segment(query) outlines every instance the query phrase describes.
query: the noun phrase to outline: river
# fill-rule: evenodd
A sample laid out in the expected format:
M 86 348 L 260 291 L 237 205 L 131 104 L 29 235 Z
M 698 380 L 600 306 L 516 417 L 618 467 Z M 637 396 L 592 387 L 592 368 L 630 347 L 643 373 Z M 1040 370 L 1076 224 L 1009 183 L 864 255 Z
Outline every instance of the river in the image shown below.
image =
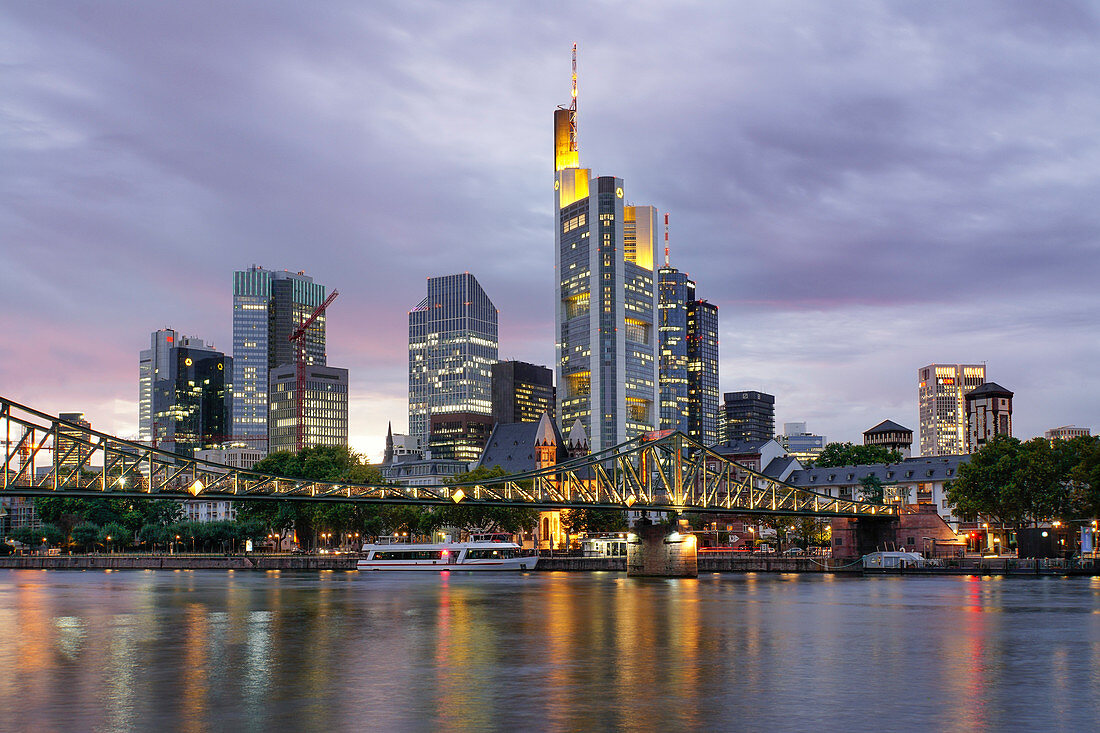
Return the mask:
M 712 574 L 692 580 L 635 579 L 616 573 L 441 574 L 271 573 L 211 571 L 0 571 L 0 730 L 370 731 L 377 730 L 898 730 L 1097 730 L 1100 722 L 1100 578 L 850 577 L 823 575 Z

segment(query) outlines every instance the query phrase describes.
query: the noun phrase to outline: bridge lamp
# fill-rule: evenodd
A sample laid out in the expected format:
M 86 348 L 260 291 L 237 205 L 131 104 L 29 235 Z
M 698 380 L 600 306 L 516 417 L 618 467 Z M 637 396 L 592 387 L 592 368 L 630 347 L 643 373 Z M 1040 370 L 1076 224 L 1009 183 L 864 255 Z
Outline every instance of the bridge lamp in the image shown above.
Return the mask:
M 461 488 L 452 493 L 451 499 L 457 504 L 461 502 L 466 496 L 463 490 Z
M 123 476 L 118 479 L 117 482 L 118 485 L 124 488 L 126 484 L 126 478 Z
M 636 498 L 634 496 L 630 496 L 626 498 L 625 504 L 628 508 L 629 507 L 633 506 L 636 502 Z
M 188 491 L 194 496 L 196 496 L 205 488 L 201 480 L 196 479 L 193 484 L 189 487 Z

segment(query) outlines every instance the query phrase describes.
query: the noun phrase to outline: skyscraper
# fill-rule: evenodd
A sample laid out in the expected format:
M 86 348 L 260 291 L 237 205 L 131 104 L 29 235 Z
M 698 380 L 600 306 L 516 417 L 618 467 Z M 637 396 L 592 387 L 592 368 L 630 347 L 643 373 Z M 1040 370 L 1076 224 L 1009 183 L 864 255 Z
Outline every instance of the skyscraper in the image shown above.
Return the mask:
M 85 418 L 85 414 L 77 412 L 59 413 L 59 420 L 77 425 L 79 428 L 74 428 L 59 422 L 56 455 L 59 477 L 63 480 L 80 467 L 87 469 L 86 462 L 92 453 L 92 447 L 82 444 L 83 433 L 80 428 L 91 429 L 91 424 Z
M 492 415 L 492 366 L 498 358 L 498 312 L 474 276 L 468 273 L 428 278 L 427 295 L 409 314 L 409 434 L 418 438 L 422 445 L 428 446 L 432 415 L 440 413 L 468 413 Z
M 173 379 L 174 367 L 179 355 L 176 350 L 182 348 L 191 349 L 201 352 L 211 350 L 201 338 L 183 335 L 173 329 L 167 328 L 150 333 L 150 348 L 139 351 L 139 440 L 151 444 L 155 436 L 159 439 L 163 438 L 164 426 L 159 426 L 160 430 L 154 430 L 154 382 Z M 229 391 L 228 380 L 222 374 L 220 379 Z M 221 433 L 229 432 L 222 428 Z
M 590 169 L 580 167 L 576 137 L 576 90 L 574 74 L 573 102 L 569 108 L 555 111 L 555 265 L 556 379 L 558 391 L 557 423 L 565 429 L 579 419 L 589 435 L 593 450 L 603 449 L 650 430 L 659 423 L 657 344 L 657 298 L 653 258 L 657 223 L 655 208 L 626 205 L 623 180 L 612 176 L 592 177 Z
M 694 297 L 694 283 L 689 282 L 687 316 L 688 400 L 688 435 L 707 446 L 717 443 L 720 437 L 718 426 L 719 398 L 719 335 L 718 306 Z
M 967 432 L 965 394 L 983 384 L 986 379 L 986 369 L 984 364 L 931 364 L 918 370 L 918 383 L 920 450 L 922 456 L 961 455 L 967 453 Z
M 196 338 L 179 336 L 169 328 L 152 333 L 153 348 L 141 353 L 142 390 L 148 374 L 150 412 L 148 420 L 149 442 L 160 449 L 191 456 L 198 450 L 210 448 L 224 441 L 229 429 L 230 395 L 227 376 L 232 370 L 232 359 Z M 141 429 L 145 415 L 139 414 Z
M 233 385 L 232 434 L 245 439 L 248 447 L 267 451 L 269 408 L 269 371 L 276 367 L 295 363 L 296 355 L 288 336 L 325 300 L 326 289 L 303 272 L 273 271 L 254 265 L 247 270 L 235 271 L 233 281 L 233 350 L 234 362 Z M 323 312 L 308 328 L 303 340 L 307 364 L 325 366 L 326 320 Z
M 725 441 L 739 440 L 744 441 L 766 441 L 774 438 L 774 407 L 775 399 L 773 395 L 756 391 L 743 391 L 739 392 L 725 393 L 723 409 L 725 414 L 726 428 Z
M 303 421 L 302 448 L 320 445 L 346 447 L 348 443 L 348 369 L 317 365 L 307 366 L 302 395 L 297 394 L 297 371 L 294 363 L 273 367 L 270 371 L 269 396 L 269 426 L 268 439 L 269 451 L 296 451 L 299 413 Z M 299 411 L 298 399 L 303 403 Z
M 492 422 L 503 424 L 522 422 L 537 422 L 543 413 L 555 414 L 556 407 L 553 371 L 545 367 L 518 361 L 503 361 L 492 365 Z

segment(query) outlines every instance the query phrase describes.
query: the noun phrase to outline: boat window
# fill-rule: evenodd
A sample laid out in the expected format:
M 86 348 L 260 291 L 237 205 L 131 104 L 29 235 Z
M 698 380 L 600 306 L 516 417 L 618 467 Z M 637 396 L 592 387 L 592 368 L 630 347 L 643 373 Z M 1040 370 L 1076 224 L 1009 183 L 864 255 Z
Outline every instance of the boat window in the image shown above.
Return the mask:
M 467 550 L 466 559 L 490 559 L 515 558 L 515 550 L 510 548 L 496 549 L 485 549 L 475 548 Z
M 405 550 L 403 551 L 377 551 L 374 555 L 373 560 L 437 560 L 441 558 L 442 550 Z

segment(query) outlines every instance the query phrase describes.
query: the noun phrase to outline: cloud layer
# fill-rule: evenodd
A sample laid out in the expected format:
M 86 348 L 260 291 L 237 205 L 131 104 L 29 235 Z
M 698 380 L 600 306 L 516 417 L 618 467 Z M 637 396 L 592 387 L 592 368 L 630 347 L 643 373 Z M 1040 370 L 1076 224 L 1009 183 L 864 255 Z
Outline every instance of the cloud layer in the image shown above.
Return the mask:
M 512 4 L 500 3 L 152 4 L 136 3 L 8 3 L 0 12 L 0 392 L 48 410 L 84 410 L 98 427 L 123 433 L 135 431 L 137 354 L 154 329 L 169 326 L 230 348 L 230 271 L 253 263 L 308 272 L 342 293 L 329 316 L 329 363 L 351 369 L 353 443 L 371 454 L 379 450 L 387 418 L 405 424 L 407 312 L 422 297 L 425 277 L 468 270 L 477 276 L 501 312 L 501 356 L 550 364 L 553 358 L 551 110 L 568 99 L 568 47 L 580 44 L 580 156 L 599 173 L 623 176 L 629 199 L 673 212 L 673 262 L 696 277 L 700 294 L 721 306 L 722 389 L 761 388 L 777 395 L 777 421 L 802 420 L 831 438 L 850 440 L 885 417 L 916 428 L 916 369 L 932 361 L 987 361 L 990 378 L 1016 391 L 1016 431 L 1025 438 L 1066 422 L 1100 428 L 1100 206 L 1100 92 L 1100 23 L 1094 6 L 1075 3 L 748 3 Z

